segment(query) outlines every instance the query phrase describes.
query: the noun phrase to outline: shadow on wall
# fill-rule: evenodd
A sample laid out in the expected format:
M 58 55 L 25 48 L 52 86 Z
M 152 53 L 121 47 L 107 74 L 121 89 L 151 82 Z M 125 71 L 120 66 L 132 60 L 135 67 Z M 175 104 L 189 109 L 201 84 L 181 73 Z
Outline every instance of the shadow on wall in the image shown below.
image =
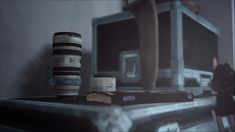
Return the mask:
M 50 61 L 51 55 L 51 49 L 50 45 L 52 44 L 45 44 L 45 45 L 42 49 L 39 55 L 33 58 L 25 67 L 19 75 L 18 82 L 20 90 L 20 97 L 39 96 L 45 96 L 54 95 L 54 92 L 52 88 L 48 86 L 49 72 L 50 67 L 49 67 L 51 60 Z
M 81 65 L 82 63 L 81 70 L 82 68 L 81 73 L 82 83 L 79 93 L 83 94 L 89 91 L 89 79 L 91 75 L 91 51 L 87 51 L 83 50 L 82 52 L 82 56 Z

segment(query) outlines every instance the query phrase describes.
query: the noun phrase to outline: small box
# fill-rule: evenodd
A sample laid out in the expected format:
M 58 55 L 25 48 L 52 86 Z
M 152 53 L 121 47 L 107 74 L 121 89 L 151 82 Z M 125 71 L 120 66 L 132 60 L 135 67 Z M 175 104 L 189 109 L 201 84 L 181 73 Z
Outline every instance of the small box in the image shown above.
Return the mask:
M 120 66 L 119 68 L 120 78 L 120 82 L 123 83 L 133 83 L 141 81 L 141 77 L 140 62 L 140 55 L 139 51 L 124 51 L 120 53 L 119 62 Z

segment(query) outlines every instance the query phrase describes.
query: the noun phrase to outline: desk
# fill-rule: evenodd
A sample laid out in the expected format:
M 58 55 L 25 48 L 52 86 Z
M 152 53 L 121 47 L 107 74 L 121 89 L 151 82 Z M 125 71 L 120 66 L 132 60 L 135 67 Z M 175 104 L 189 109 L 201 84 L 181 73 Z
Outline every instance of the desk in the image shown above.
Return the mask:
M 163 126 L 176 123 L 181 130 L 187 130 L 190 125 L 195 125 L 201 122 L 212 122 L 211 110 L 214 109 L 216 104 L 215 97 L 208 97 L 195 99 L 191 102 L 169 103 L 163 103 L 143 104 L 123 106 L 94 104 L 85 102 L 80 99 L 72 100 L 60 100 L 53 97 L 49 98 L 43 98 L 20 100 L 22 99 L 0 99 L 0 130 L 14 130 L 18 131 L 22 130 L 37 131 L 105 131 L 150 131 L 157 130 Z

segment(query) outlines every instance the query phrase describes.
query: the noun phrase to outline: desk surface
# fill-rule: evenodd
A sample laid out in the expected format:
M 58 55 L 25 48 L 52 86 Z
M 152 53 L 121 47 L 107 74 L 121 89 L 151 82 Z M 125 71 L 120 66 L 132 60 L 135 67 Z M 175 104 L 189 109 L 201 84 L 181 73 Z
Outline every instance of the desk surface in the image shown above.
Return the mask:
M 0 115 L 7 118 L 1 118 L 0 121 L 1 123 L 6 121 L 6 119 L 11 119 L 19 123 L 15 118 L 22 118 L 31 117 L 25 120 L 25 122 L 30 122 L 35 119 L 49 123 L 53 122 L 56 127 L 61 123 L 58 119 L 62 119 L 68 121 L 72 118 L 75 120 L 86 119 L 86 121 L 92 124 L 95 130 L 102 131 L 113 131 L 117 130 L 122 131 L 130 131 L 135 124 L 144 120 L 148 120 L 155 119 L 161 117 L 166 117 L 174 115 L 183 114 L 184 112 L 207 111 L 207 112 L 214 108 L 216 104 L 215 97 L 207 97 L 203 98 L 194 99 L 194 101 L 189 102 L 167 103 L 162 103 L 142 104 L 125 106 L 111 105 L 91 104 L 79 103 L 79 101 L 73 101 L 65 100 L 61 101 L 58 99 L 53 102 L 52 99 L 54 98 L 46 98 L 40 100 L 39 98 L 34 100 L 35 101 L 30 100 L 10 99 L 0 99 Z M 77 123 L 75 126 L 70 126 L 70 128 L 79 127 Z M 47 118 L 49 114 L 51 117 Z M 192 116 L 190 113 L 188 116 Z M 66 123 L 70 125 L 74 125 L 72 124 Z M 62 120 L 62 124 L 64 123 Z M 42 123 L 39 125 L 43 125 Z

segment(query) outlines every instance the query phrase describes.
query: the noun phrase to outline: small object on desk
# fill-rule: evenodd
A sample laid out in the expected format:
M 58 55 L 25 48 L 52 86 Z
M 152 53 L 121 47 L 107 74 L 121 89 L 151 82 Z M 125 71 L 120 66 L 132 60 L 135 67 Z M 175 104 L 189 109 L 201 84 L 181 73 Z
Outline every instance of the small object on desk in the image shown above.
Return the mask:
M 92 77 L 94 78 L 90 78 L 90 91 L 94 91 L 105 92 L 112 92 L 116 91 L 116 78 L 110 77 Z
M 199 14 L 200 9 L 200 5 L 197 4 L 191 0 L 181 0 L 184 5 L 192 11 L 196 13 L 197 14 Z
M 112 97 L 110 97 L 114 95 L 115 94 L 108 92 L 91 92 L 87 94 L 86 99 L 87 101 L 96 102 L 108 104 L 112 104 Z
M 194 94 L 180 91 L 150 91 L 146 92 L 143 91 L 139 92 L 89 92 L 86 97 L 86 99 L 87 101 L 103 103 L 108 104 L 127 105 L 134 104 L 155 103 L 161 103 L 180 102 L 184 102 L 193 101 L 193 95 Z

